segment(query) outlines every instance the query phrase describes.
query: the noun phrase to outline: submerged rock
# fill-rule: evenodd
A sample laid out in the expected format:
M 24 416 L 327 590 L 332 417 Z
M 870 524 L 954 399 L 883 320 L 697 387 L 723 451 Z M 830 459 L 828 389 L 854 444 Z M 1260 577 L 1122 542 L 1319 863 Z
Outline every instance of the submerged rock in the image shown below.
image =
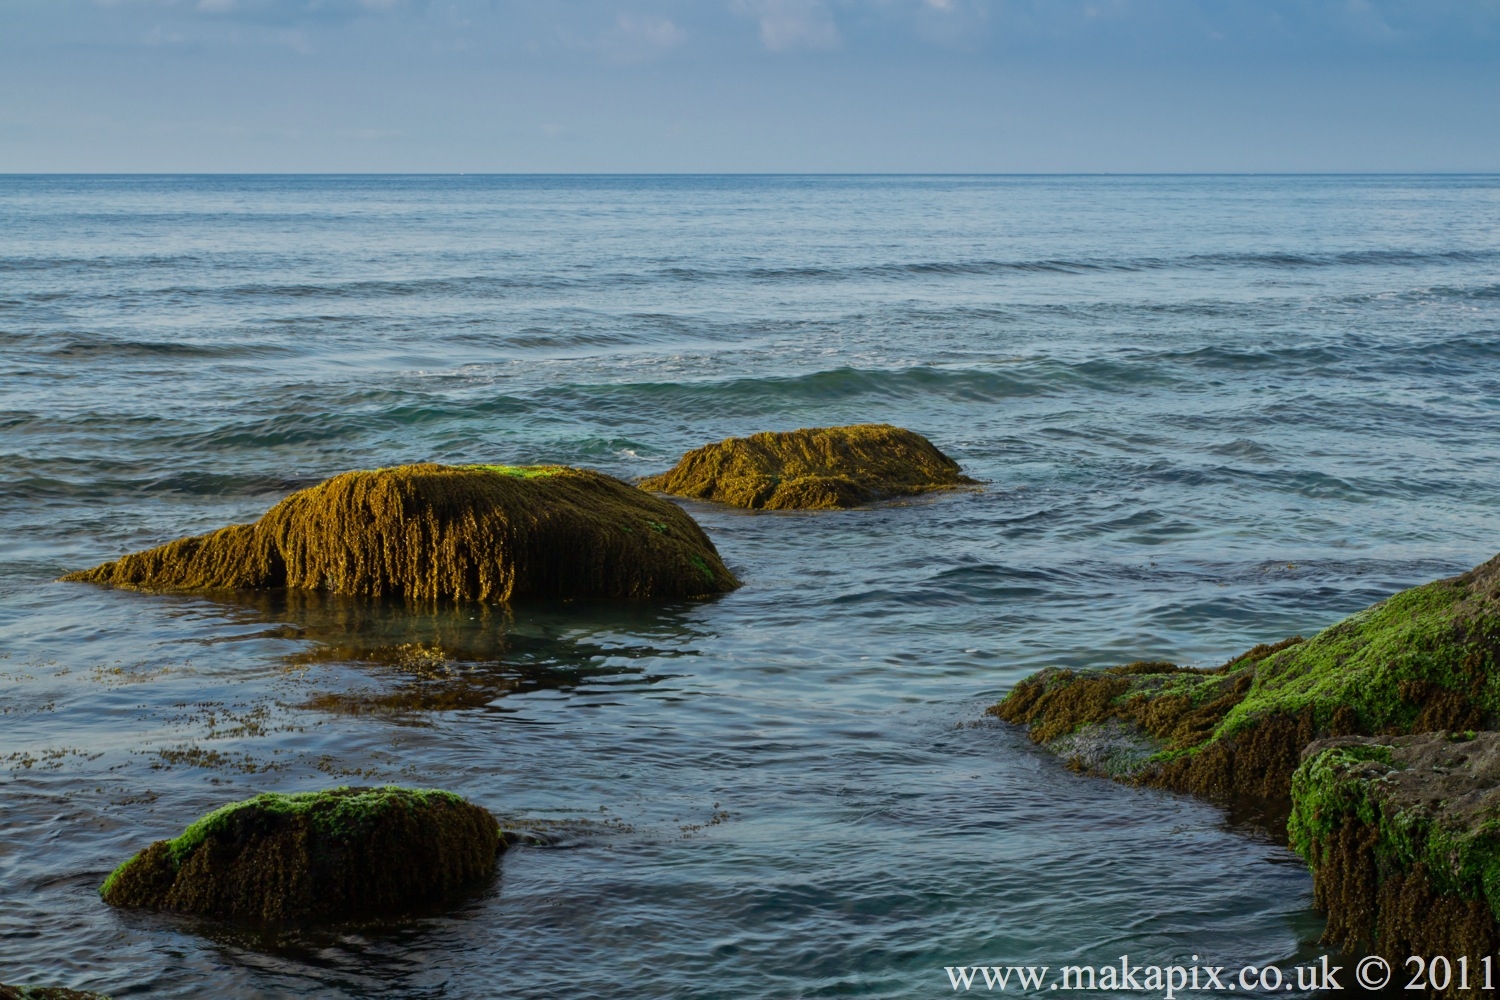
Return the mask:
M 757 509 L 835 509 L 852 507 L 878 500 L 976 484 L 961 473 L 959 465 L 918 434 L 882 423 L 761 433 L 744 438 L 732 438 L 688 452 L 671 471 L 641 481 L 641 489 Z
M 1091 670 L 1048 669 L 1021 682 L 989 712 L 1007 721 L 1029 725 L 1032 738 L 1067 755 L 1075 767 L 1132 781 L 1215 797 L 1245 796 L 1285 808 L 1302 749 L 1316 739 L 1342 735 L 1484 729 L 1500 718 L 1500 560 L 1499 556 L 1467 573 L 1403 591 L 1324 630 L 1309 640 L 1294 638 L 1272 646 L 1262 645 L 1215 669 L 1201 669 L 1154 662 Z
M 61 579 L 153 590 L 307 588 L 343 594 L 505 601 L 516 598 L 703 597 L 739 586 L 702 529 L 681 508 L 600 473 L 566 467 L 450 466 L 423 464 L 345 473 L 285 498 L 255 522 L 186 538 L 66 576 Z
M 1477 962 L 1500 949 L 1500 742 L 1500 732 L 1438 733 L 1407 736 L 1347 737 L 1313 742 L 1292 780 L 1293 810 L 1288 825 L 1289 840 L 1313 870 L 1315 905 L 1329 914 L 1323 942 L 1349 950 L 1373 949 L 1399 965 L 1408 955 L 1446 956 L 1450 964 L 1467 955 L 1472 987 L 1483 982 Z M 1440 988 L 1438 968 L 1432 968 L 1432 985 Z M 1458 987 L 1458 968 L 1453 967 L 1451 987 Z
M 54 987 L 13 986 L 0 984 L 0 1000 L 110 1000 L 102 994 Z
M 495 874 L 497 853 L 507 844 L 492 814 L 452 793 L 385 786 L 290 794 L 268 793 L 221 808 L 192 824 L 176 839 L 155 842 L 115 870 L 99 889 L 104 901 L 116 907 L 154 909 L 271 923 L 314 922 L 397 914 L 481 885 Z

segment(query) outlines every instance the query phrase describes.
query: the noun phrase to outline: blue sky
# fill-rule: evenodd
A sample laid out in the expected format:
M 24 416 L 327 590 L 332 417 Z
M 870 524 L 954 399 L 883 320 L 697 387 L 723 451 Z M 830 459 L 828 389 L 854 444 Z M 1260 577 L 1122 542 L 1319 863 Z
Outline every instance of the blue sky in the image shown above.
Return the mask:
M 0 0 L 0 171 L 822 172 L 827 171 L 1500 171 L 1500 0 L 487 0 Z

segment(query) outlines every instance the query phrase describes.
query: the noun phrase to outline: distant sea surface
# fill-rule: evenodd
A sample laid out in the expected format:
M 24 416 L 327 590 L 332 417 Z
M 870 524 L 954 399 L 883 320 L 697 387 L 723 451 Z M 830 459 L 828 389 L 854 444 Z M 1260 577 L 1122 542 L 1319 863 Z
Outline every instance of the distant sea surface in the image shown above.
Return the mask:
M 1213 666 L 1257 643 L 1312 633 L 1396 590 L 1469 568 L 1500 550 L 1500 177 L 33 177 L 0 177 L 0 982 L 47 982 L 140 997 L 322 998 L 946 996 L 949 965 L 1290 961 L 1319 953 L 1309 874 L 1287 849 L 1204 802 L 1079 777 L 983 712 L 1031 670 L 1157 659 Z M 983 489 L 839 513 L 751 513 L 687 502 L 745 587 L 708 603 L 411 607 L 314 595 L 162 596 L 53 581 L 118 554 L 255 517 L 284 495 L 341 471 L 415 461 L 577 464 L 629 479 L 667 469 L 685 449 L 748 432 L 870 421 L 919 430 L 985 483 Z M 452 910 L 397 923 L 281 933 L 109 909 L 95 891 L 115 864 L 217 806 L 258 792 L 391 782 L 452 789 L 555 842 L 509 851 L 495 884 Z

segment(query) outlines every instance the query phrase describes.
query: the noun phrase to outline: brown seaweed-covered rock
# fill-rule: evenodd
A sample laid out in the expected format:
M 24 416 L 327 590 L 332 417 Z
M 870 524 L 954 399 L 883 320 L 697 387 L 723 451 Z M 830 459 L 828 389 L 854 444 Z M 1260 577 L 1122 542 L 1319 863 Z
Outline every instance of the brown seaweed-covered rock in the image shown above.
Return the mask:
M 0 984 L 0 1000 L 110 1000 L 106 996 L 96 993 L 55 987 L 13 986 Z
M 450 792 L 385 786 L 290 794 L 268 793 L 224 807 L 200 819 L 173 840 L 155 842 L 116 869 L 99 889 L 104 901 L 116 907 L 145 908 L 272 923 L 332 921 L 395 914 L 440 901 L 483 884 L 495 874 L 497 854 L 507 843 L 491 813 Z
M 1258 647 L 1217 668 L 1201 669 L 1151 661 L 1095 670 L 1048 669 L 1021 682 L 989 712 L 1005 720 L 1029 726 L 1032 738 L 1063 755 L 1074 768 L 1211 797 L 1248 797 L 1281 812 L 1290 806 L 1291 780 L 1304 746 L 1329 736 L 1493 728 L 1500 716 L 1500 560 L 1499 556 L 1465 574 L 1403 591 L 1326 629 L 1309 640 L 1293 639 Z
M 343 474 L 287 497 L 255 522 L 182 539 L 63 577 L 67 580 L 155 590 L 306 588 L 343 594 L 506 601 L 519 598 L 701 598 L 739 586 L 703 530 L 680 508 L 601 473 L 565 467 L 453 466 L 422 464 Z
M 1467 956 L 1471 987 L 1481 985 L 1480 959 L 1500 949 L 1500 740 L 1497 732 L 1440 732 L 1407 736 L 1349 737 L 1318 741 L 1307 747 L 1292 782 L 1293 810 L 1288 825 L 1289 841 L 1313 870 L 1315 904 L 1329 914 L 1323 942 L 1349 950 L 1362 949 L 1379 953 L 1400 970 L 1408 955 L 1447 957 L 1450 993 L 1459 986 L 1458 957 Z M 1444 993 L 1445 971 L 1433 967 L 1429 985 Z
M 687 452 L 673 469 L 640 482 L 641 489 L 757 509 L 835 509 L 852 507 L 878 500 L 976 484 L 961 473 L 959 465 L 919 434 L 883 423 L 759 433 L 745 438 L 731 438 Z

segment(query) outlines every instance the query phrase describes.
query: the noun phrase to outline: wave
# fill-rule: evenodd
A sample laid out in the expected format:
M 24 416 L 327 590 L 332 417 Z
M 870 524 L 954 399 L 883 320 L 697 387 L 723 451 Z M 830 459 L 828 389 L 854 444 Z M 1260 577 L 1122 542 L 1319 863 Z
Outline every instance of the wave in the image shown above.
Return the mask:
M 257 450 L 272 447 L 358 441 L 427 427 L 526 412 L 532 408 L 526 401 L 503 397 L 471 402 L 446 402 L 440 398 L 401 393 L 403 398 L 389 406 L 372 405 L 368 400 L 359 403 L 357 395 L 329 401 L 329 406 L 312 411 L 286 412 L 271 417 L 227 423 L 204 430 L 157 439 L 157 445 L 190 450 Z M 413 455 L 407 461 L 429 460 L 427 456 Z
M 1500 249 L 1423 250 L 1387 248 L 1320 252 L 1225 252 L 1162 256 L 1078 256 L 1023 259 L 965 259 L 898 261 L 876 263 L 730 267 L 654 266 L 648 259 L 638 268 L 580 268 L 575 265 L 545 271 L 532 261 L 526 269 L 500 273 L 440 274 L 404 278 L 363 276 L 316 281 L 195 282 L 145 287 L 134 281 L 129 288 L 80 292 L 91 301 L 132 300 L 161 296 L 231 300 L 355 300 L 418 297 L 501 299 L 525 292 L 566 290 L 587 291 L 633 286 L 718 283 L 780 284 L 918 280 L 944 278 L 1131 273 L 1150 271 L 1243 269 L 1410 268 L 1493 263 L 1500 259 Z M 166 269 L 186 270 L 297 269 L 298 261 L 285 259 L 256 261 L 218 260 L 196 255 L 83 258 L 41 257 L 0 257 L 0 272 L 100 271 L 116 274 L 135 268 L 150 272 Z M 1490 284 L 1481 289 L 1456 288 L 1455 294 L 1482 297 L 1500 296 L 1500 287 Z M 53 300 L 59 293 L 50 290 L 15 296 L 17 301 Z
M 1402 248 L 1386 248 L 1312 253 L 1280 252 L 1196 254 L 1180 258 L 1186 266 L 1240 266 L 1286 268 L 1334 267 L 1342 266 L 1394 266 L 1407 267 L 1434 264 L 1487 263 L 1500 259 L 1500 249 L 1455 249 L 1422 251 Z
M 114 272 L 122 269 L 139 268 L 176 268 L 200 266 L 208 262 L 210 258 L 196 254 L 116 254 L 85 257 L 73 256 L 0 256 L 0 273 L 79 271 Z
M 217 359 L 269 357 L 304 353 L 299 349 L 280 344 L 258 343 L 205 343 L 199 342 L 120 340 L 102 337 L 84 337 L 74 336 L 61 343 L 49 347 L 42 353 L 55 358 L 69 358 L 92 361 L 114 358 L 146 357 Z
M 881 403 L 940 400 L 969 404 L 1061 393 L 1076 387 L 1100 388 L 1127 383 L 1141 384 L 1158 381 L 1165 375 L 1160 370 L 1103 360 L 1069 363 L 1040 359 L 992 369 L 948 369 L 921 365 L 897 369 L 836 368 L 794 375 L 719 380 L 560 385 L 538 396 L 549 406 L 587 411 L 665 412 L 684 415 L 749 416 L 813 405 L 831 406 L 854 401 Z
M 59 501 L 96 502 L 102 497 L 119 498 L 171 495 L 197 497 L 237 497 L 264 496 L 277 498 L 318 482 L 323 478 L 293 477 L 247 473 L 224 473 L 200 468 L 141 474 L 138 463 L 122 463 L 105 460 L 61 461 L 6 455 L 0 460 L 26 469 L 0 484 L 0 498 L 8 502 L 43 503 Z
M 1288 346 L 1268 347 L 1232 347 L 1212 345 L 1177 351 L 1141 352 L 1138 356 L 1142 362 L 1239 371 L 1281 369 L 1291 372 L 1302 372 L 1347 361 L 1351 352 L 1347 346 L 1322 343 L 1309 343 Z
M 1500 249 L 1454 249 L 1430 251 L 1390 248 L 1323 252 L 1227 252 L 1173 256 L 1091 257 L 1087 256 L 1010 259 L 937 260 L 837 266 L 750 267 L 742 270 L 671 267 L 653 273 L 665 279 L 691 282 L 743 278 L 753 281 L 833 281 L 866 278 L 892 278 L 942 276 L 996 276 L 1008 274 L 1082 274 L 1108 272 L 1135 272 L 1180 269 L 1257 268 L 1283 269 L 1369 266 L 1402 267 L 1492 262 L 1500 259 Z

